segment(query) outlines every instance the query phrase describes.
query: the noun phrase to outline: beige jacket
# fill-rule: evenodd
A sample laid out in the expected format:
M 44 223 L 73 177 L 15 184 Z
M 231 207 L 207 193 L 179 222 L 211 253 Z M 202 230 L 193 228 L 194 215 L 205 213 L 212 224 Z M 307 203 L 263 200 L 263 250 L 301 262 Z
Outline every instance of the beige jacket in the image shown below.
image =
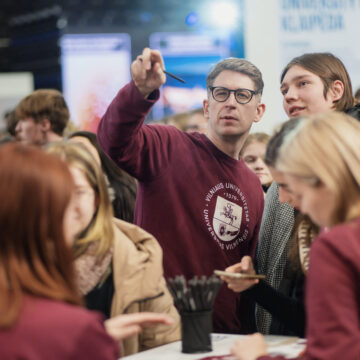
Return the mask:
M 146 311 L 164 313 L 174 317 L 175 323 L 171 327 L 162 325 L 146 328 L 138 335 L 127 339 L 123 341 L 122 355 L 126 356 L 137 352 L 175 341 L 180 339 L 181 335 L 179 314 L 174 306 L 172 298 L 167 288 L 163 275 L 162 250 L 156 239 L 151 235 L 137 226 L 114 218 L 114 229 L 115 233 L 113 261 L 114 295 L 111 310 L 111 316 Z

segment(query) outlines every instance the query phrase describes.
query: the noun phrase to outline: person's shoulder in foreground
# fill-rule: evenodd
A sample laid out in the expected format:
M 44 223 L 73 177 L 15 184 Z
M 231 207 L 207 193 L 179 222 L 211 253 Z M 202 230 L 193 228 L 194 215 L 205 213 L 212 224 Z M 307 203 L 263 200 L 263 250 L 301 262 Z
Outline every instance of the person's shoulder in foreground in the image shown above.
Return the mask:
M 106 332 L 100 315 L 94 312 L 90 312 L 80 307 L 53 300 L 26 296 L 18 320 L 12 328 L 0 331 L 0 358 L 4 360 L 18 358 L 31 360 L 48 359 L 60 360 L 71 359 L 116 359 L 118 355 L 118 345 Z

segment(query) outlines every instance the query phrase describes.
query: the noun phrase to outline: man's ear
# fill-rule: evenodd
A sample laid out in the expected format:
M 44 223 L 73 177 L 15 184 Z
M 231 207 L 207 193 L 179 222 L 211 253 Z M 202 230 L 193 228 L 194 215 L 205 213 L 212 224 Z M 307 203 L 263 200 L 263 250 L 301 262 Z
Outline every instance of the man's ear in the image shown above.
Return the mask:
M 49 132 L 51 130 L 51 126 L 50 122 L 47 118 L 43 118 L 45 119 L 42 119 L 39 123 L 41 127 L 41 130 L 44 132 Z
M 337 101 L 341 99 L 344 93 L 344 85 L 342 81 L 340 80 L 335 80 L 331 86 L 331 87 L 329 90 L 329 94 L 331 97 L 333 102 Z
M 256 114 L 254 120 L 254 122 L 259 122 L 261 119 L 265 111 L 266 107 L 264 103 L 261 103 L 257 104 Z
M 203 105 L 204 117 L 207 119 L 209 119 L 209 115 L 208 106 L 209 108 L 208 100 L 206 99 L 203 100 Z

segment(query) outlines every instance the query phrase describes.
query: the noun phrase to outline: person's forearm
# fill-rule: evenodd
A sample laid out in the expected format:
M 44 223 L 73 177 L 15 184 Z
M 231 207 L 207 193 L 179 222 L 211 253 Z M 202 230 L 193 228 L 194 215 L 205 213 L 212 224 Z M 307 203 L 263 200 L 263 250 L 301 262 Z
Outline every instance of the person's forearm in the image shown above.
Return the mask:
M 246 292 L 251 299 L 259 304 L 281 322 L 289 329 L 300 335 L 304 334 L 305 328 L 305 310 L 303 302 L 293 298 L 286 296 L 273 288 L 264 281 L 260 281 L 259 283 L 248 290 Z
M 159 96 L 159 91 L 154 91 L 148 99 L 144 99 L 135 86 L 134 82 L 132 81 L 121 89 L 111 103 L 100 122 L 97 134 L 99 143 L 103 150 L 112 158 L 116 158 L 119 149 L 131 139 L 132 135 L 141 127 L 147 114 Z

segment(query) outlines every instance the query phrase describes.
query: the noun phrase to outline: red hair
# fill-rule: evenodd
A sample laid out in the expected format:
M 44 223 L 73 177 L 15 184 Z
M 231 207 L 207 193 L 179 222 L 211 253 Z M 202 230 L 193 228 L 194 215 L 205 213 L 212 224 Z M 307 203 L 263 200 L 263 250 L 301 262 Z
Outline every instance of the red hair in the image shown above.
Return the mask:
M 0 327 L 11 326 L 18 316 L 23 296 L 27 294 L 40 297 L 44 297 L 74 304 L 81 304 L 81 300 L 76 293 L 72 265 L 73 258 L 70 247 L 66 243 L 64 237 L 63 220 L 66 209 L 70 201 L 74 185 L 71 175 L 65 163 L 56 156 L 44 153 L 41 149 L 17 144 L 6 144 L 0 148 L 0 235 Z

